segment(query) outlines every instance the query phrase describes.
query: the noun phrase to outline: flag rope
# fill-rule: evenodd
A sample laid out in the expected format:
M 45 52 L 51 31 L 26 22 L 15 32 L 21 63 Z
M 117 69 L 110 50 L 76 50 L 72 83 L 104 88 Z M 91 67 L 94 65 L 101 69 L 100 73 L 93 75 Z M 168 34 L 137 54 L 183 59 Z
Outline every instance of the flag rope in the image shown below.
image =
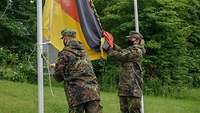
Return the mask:
M 50 66 L 49 68 L 50 64 L 50 63 L 47 57 L 43 54 L 42 53 L 42 57 L 46 63 L 48 72 L 49 85 L 51 93 L 53 97 L 55 96 L 52 88 L 52 84 L 50 70 Z
M 50 63 L 47 57 L 43 54 L 42 53 L 42 58 L 43 58 L 47 66 L 47 69 L 48 73 L 47 71 L 48 75 L 49 83 L 50 91 L 53 97 L 55 96 L 53 91 L 51 77 L 50 68 L 49 67 Z M 31 52 L 31 53 L 28 58 L 29 59 L 27 59 L 29 64 L 32 66 L 31 62 L 30 61 L 30 56 L 32 56 L 35 51 L 36 53 L 37 45 L 38 44 L 34 44 L 34 48 Z

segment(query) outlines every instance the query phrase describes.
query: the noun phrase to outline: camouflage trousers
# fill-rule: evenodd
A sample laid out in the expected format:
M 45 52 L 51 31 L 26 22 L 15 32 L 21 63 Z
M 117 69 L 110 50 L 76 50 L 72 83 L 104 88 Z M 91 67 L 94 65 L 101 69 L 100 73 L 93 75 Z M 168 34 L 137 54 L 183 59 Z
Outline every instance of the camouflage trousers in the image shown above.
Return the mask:
M 69 113 L 102 113 L 102 106 L 100 105 L 100 101 L 89 101 L 91 102 L 84 103 L 74 107 L 70 107 L 69 109 Z
M 141 113 L 140 109 L 141 107 L 141 98 L 137 97 L 123 96 L 118 97 L 120 98 L 120 107 L 121 113 Z

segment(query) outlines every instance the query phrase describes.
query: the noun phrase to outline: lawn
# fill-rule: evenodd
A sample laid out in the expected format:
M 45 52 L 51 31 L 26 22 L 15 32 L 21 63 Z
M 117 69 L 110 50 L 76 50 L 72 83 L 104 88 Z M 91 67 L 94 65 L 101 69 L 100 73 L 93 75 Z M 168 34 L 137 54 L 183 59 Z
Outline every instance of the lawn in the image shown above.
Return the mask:
M 38 86 L 29 84 L 23 83 L 17 83 L 6 81 L 4 81 L 0 80 L 0 113 L 37 113 L 37 87 Z M 187 98 L 183 99 L 167 98 L 161 97 L 145 96 L 145 113 L 200 113 L 200 89 L 195 89 L 197 90 L 192 90 L 192 95 Z M 67 106 L 66 105 L 66 100 L 64 94 L 63 88 L 55 87 L 53 87 L 53 89 L 55 96 L 52 96 L 50 92 L 49 87 L 45 87 L 45 113 L 66 113 Z M 117 94 L 115 93 L 102 92 L 101 94 L 102 98 L 102 102 L 103 108 L 104 113 L 120 113 Z

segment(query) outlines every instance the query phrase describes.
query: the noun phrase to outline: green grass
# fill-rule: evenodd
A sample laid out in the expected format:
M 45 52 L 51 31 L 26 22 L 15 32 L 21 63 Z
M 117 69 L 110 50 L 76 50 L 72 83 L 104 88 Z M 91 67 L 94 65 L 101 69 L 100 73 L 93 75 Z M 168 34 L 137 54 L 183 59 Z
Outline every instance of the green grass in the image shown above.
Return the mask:
M 6 81 L 4 81 L 0 80 L 0 113 L 37 113 L 37 86 L 23 83 L 17 83 Z M 161 97 L 145 96 L 145 113 L 200 113 L 200 90 L 196 89 L 191 91 L 190 96 L 188 96 L 188 98 L 183 99 L 167 98 Z M 53 87 L 53 89 L 55 96 L 53 97 L 50 92 L 49 87 L 45 87 L 45 113 L 66 113 L 67 106 L 63 88 L 57 88 Z M 103 109 L 104 113 L 120 113 L 119 108 L 119 104 L 117 94 L 115 93 L 101 92 L 102 97 L 102 101 Z

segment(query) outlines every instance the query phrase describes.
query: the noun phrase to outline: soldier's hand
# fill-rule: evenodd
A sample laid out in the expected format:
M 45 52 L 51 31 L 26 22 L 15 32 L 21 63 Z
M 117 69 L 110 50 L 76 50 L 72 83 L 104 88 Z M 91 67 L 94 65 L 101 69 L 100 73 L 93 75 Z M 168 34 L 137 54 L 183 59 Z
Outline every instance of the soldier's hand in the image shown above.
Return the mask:
M 51 68 L 55 68 L 57 66 L 55 65 L 57 64 L 53 63 L 48 66 Z
M 145 44 L 145 42 L 143 38 L 140 42 L 140 45 L 144 46 Z

